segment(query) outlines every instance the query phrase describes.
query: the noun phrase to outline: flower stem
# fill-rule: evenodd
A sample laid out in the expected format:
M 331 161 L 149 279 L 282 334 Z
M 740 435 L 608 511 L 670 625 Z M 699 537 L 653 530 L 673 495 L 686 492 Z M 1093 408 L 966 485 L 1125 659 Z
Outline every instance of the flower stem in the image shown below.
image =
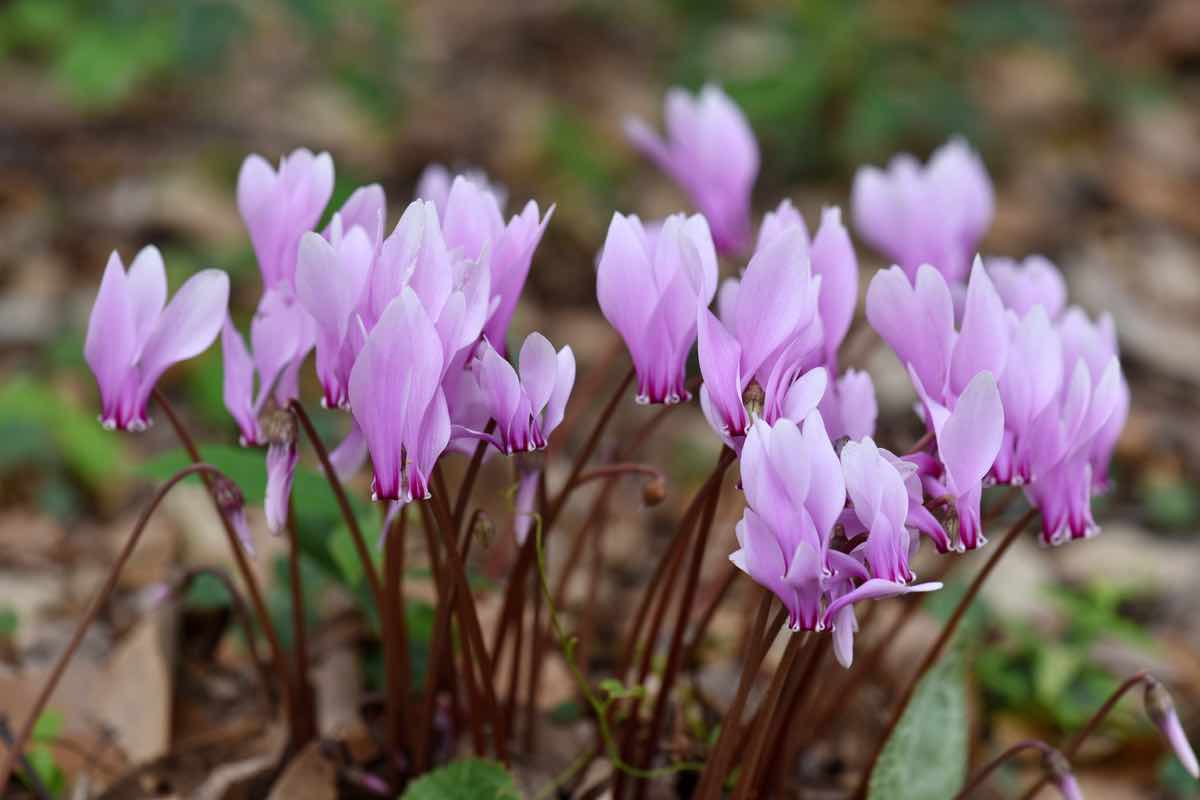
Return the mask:
M 968 609 L 984 583 L 1006 552 L 1038 514 L 1037 509 L 1031 509 L 1016 521 L 993 551 L 988 560 L 969 586 L 938 638 L 928 651 L 902 692 L 890 718 L 872 753 L 855 796 L 859 798 L 865 798 L 871 775 L 882 751 L 911 700 L 919 682 L 933 666 L 946 648 Z
M 266 637 L 272 656 L 271 660 L 281 686 L 287 694 L 291 695 L 291 678 L 284 652 L 266 606 L 259 583 L 247 559 L 237 533 L 229 519 L 221 511 L 220 504 L 215 494 L 211 475 L 201 474 L 225 531 L 235 563 L 246 587 L 260 627 Z M 193 463 L 203 463 L 194 440 L 165 396 L 155 387 L 152 396 L 167 417 L 176 435 Z M 254 636 L 248 636 L 247 640 L 253 656 L 257 656 Z M 289 715 L 293 713 L 289 702 Z
M 121 573 L 141 538 L 152 515 L 172 488 L 190 475 L 199 474 L 212 478 L 225 476 L 216 467 L 202 462 L 190 465 L 178 471 L 159 488 L 141 513 L 102 586 L 93 598 L 81 620 L 77 623 L 70 641 L 62 652 L 34 701 L 25 719 L 0 763 L 0 795 L 4 792 L 13 768 L 34 727 L 88 630 L 116 586 Z
M 780 609 L 770 623 L 767 622 L 773 596 L 768 590 L 761 589 L 762 597 L 751 632 L 746 642 L 746 651 L 741 675 L 734 699 L 723 718 L 720 733 L 707 761 L 695 793 L 696 800 L 707 800 L 718 797 L 732 758 L 734 745 L 741 736 L 741 719 L 744 706 L 763 660 L 785 619 L 786 609 Z
M 1149 673 L 1144 670 L 1135 673 L 1119 685 L 1076 734 L 1071 737 L 1062 749 L 1063 756 L 1069 760 L 1074 758 L 1085 741 L 1112 711 L 1123 696 L 1136 687 L 1145 683 Z M 1032 798 L 1048 782 L 1049 778 L 1043 775 L 1039 780 L 1023 797 Z
M 462 524 L 471 494 L 489 444 L 487 440 L 481 439 L 476 446 L 460 487 L 453 511 L 453 521 L 457 532 L 461 533 Z M 495 420 L 489 420 L 484 429 L 484 433 L 489 435 L 495 430 L 496 424 Z
M 403 580 L 408 522 L 407 508 L 402 508 L 385 537 L 384 570 L 384 588 L 380 610 L 384 658 L 386 670 L 386 695 L 387 737 L 392 759 L 401 752 L 409 752 L 409 737 L 408 700 L 411 684 L 411 670 L 406 622 L 403 605 Z
M 773 727 L 770 723 L 772 712 L 778 708 L 784 688 L 799 655 L 809 641 L 811 634 L 807 632 L 802 636 L 792 635 L 789 640 L 779 667 L 775 671 L 767 694 L 760 708 L 760 719 L 757 725 L 753 725 L 754 732 L 750 744 L 749 757 L 744 761 L 745 768 L 739 778 L 733 796 L 733 800 L 742 800 L 751 796 L 755 779 L 767 751 L 771 731 Z
M 293 690 L 294 725 L 289 746 L 296 750 L 316 738 L 317 733 L 313 687 L 308 677 L 309 665 L 305 603 L 300 568 L 301 557 L 298 534 L 296 530 L 294 509 L 289 498 L 289 509 L 285 528 L 289 546 L 289 579 L 291 598 L 293 630 L 293 647 L 295 663 Z
M 321 463 L 326 478 L 333 492 L 343 518 L 350 532 L 356 552 L 361 562 L 378 609 L 382 612 L 384 597 L 379 575 L 357 520 L 341 482 L 332 464 L 328 451 L 316 430 L 302 404 L 297 398 L 290 402 L 290 408 L 297 417 Z
M 966 800 L 992 773 L 1006 762 L 1022 752 L 1031 749 L 1039 751 L 1043 757 L 1057 755 L 1061 756 L 1065 760 L 1069 758 L 1066 753 L 1060 753 L 1055 748 L 1040 740 L 1029 739 L 1020 741 L 1005 750 L 973 775 L 958 793 L 954 796 L 953 800 Z M 1041 781 L 1033 791 L 1035 791 L 1050 779 L 1043 774 Z
M 702 568 L 706 547 L 720 497 L 724 472 L 736 457 L 733 451 L 723 447 L 710 482 L 712 487 L 708 492 L 699 527 L 694 537 L 693 553 L 682 596 L 677 607 L 675 625 L 661 682 L 651 719 L 641 764 L 646 767 L 650 765 L 656 750 L 659 731 L 664 721 L 673 686 L 682 661 L 684 639 Z M 646 783 L 641 783 L 636 794 L 639 798 L 643 796 Z

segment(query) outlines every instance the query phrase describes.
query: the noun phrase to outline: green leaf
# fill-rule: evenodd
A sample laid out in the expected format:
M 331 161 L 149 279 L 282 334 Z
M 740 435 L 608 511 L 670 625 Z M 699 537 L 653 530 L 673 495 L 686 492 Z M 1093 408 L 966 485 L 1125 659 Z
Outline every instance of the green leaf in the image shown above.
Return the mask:
M 955 795 L 966 778 L 968 726 L 964 659 L 960 648 L 955 647 L 945 654 L 919 683 L 909 705 L 883 750 L 871 778 L 868 799 L 901 798 L 908 800 L 941 800 Z
M 17 375 L 0 390 L 0 417 L 8 428 L 19 423 L 41 427 L 48 435 L 64 463 L 91 488 L 118 481 L 125 473 L 124 445 L 119 436 L 103 429 L 96 419 L 96 410 L 84 411 L 73 404 L 62 394 L 28 376 Z
M 429 773 L 410 784 L 400 800 L 458 800 L 465 797 L 474 800 L 521 800 L 512 776 L 499 763 L 478 759 L 467 759 L 452 763 Z
M 57 738 L 63 729 L 64 720 L 61 712 L 50 710 L 40 715 L 34 726 L 32 733 L 33 740 L 52 740 Z

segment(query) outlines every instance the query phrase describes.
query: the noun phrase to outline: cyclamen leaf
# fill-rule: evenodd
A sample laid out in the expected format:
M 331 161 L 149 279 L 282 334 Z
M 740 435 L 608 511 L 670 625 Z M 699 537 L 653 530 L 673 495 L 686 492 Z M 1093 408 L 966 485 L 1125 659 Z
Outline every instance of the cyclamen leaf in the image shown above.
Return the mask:
M 968 729 L 964 657 L 960 648 L 952 648 L 925 676 L 917 687 L 912 700 L 885 746 L 872 775 L 868 792 L 868 800 L 903 798 L 907 800 L 943 800 L 956 794 L 965 782 L 968 751 Z
M 460 798 L 472 798 L 476 800 L 521 800 L 512 776 L 499 763 L 480 759 L 466 759 L 452 763 L 429 773 L 410 784 L 400 800 L 456 800 Z

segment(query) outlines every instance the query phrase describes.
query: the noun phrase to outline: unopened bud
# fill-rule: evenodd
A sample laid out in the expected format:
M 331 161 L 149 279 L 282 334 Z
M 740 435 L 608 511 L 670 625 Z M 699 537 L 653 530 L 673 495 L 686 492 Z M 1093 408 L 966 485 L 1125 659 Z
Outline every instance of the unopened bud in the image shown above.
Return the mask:
M 272 407 L 263 411 L 259 418 L 259 425 L 267 444 L 290 445 L 294 444 L 297 438 L 297 422 L 293 413 L 289 410 L 277 407 Z
M 1082 800 L 1083 796 L 1067 759 L 1060 751 L 1052 749 L 1043 752 L 1042 763 L 1047 776 L 1056 787 L 1064 800 Z
M 245 500 L 241 489 L 235 482 L 223 475 L 219 475 L 213 482 L 212 487 L 213 494 L 220 512 L 229 522 L 243 547 L 249 555 L 253 556 L 255 552 L 253 541 L 251 537 L 245 515 Z
M 1163 734 L 1178 759 L 1193 778 L 1200 779 L 1200 765 L 1182 727 L 1171 696 L 1163 684 L 1152 676 L 1147 675 L 1144 679 L 1145 688 L 1143 696 L 1146 713 Z
M 752 417 L 761 416 L 765 405 L 765 393 L 761 385 L 755 380 L 751 380 L 744 391 L 742 397 L 743 404 L 749 416 Z
M 658 475 L 645 482 L 643 486 L 643 502 L 648 507 L 658 506 L 666 497 L 667 489 L 665 480 L 663 476 Z

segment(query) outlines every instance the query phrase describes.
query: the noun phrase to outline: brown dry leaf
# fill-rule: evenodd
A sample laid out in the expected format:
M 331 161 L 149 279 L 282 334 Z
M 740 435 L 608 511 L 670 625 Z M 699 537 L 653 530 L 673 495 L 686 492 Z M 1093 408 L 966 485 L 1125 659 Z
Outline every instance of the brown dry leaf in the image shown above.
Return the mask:
M 267 800 L 337 800 L 336 780 L 336 765 L 324 755 L 319 742 L 312 742 L 294 757 L 272 788 Z
M 166 606 L 147 616 L 121 641 L 94 686 L 91 709 L 94 716 L 105 721 L 115 733 L 117 743 L 134 763 L 144 763 L 165 754 L 170 747 L 170 721 L 173 692 L 173 655 L 175 648 L 177 613 L 174 607 Z

